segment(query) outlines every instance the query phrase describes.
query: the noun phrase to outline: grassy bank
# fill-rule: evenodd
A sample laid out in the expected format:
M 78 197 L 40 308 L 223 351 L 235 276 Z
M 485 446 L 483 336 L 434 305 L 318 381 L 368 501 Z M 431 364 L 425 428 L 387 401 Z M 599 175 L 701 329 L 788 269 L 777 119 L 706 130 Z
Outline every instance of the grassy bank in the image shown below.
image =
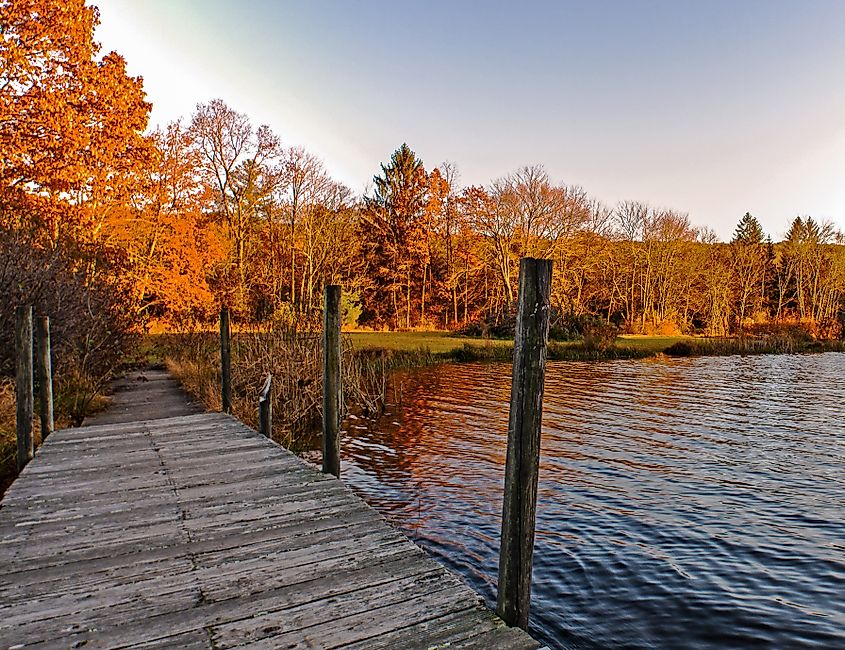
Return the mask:
M 448 354 L 460 349 L 465 345 L 487 346 L 508 348 L 512 346 L 512 341 L 492 339 L 486 340 L 476 338 L 456 336 L 449 332 L 374 332 L 354 331 L 343 334 L 355 349 L 379 349 L 397 351 L 413 352 L 423 349 L 435 354 Z
M 611 345 L 597 348 L 585 345 L 582 341 L 549 341 L 549 360 L 601 360 L 646 358 L 663 354 L 670 356 L 725 356 L 729 355 L 845 352 L 845 341 L 814 340 L 805 337 L 781 334 L 763 337 L 708 338 L 704 337 L 624 335 L 617 337 Z M 351 332 L 344 335 L 355 350 L 380 351 L 405 361 L 396 365 L 417 365 L 438 360 L 467 361 L 510 361 L 512 353 L 513 341 L 502 339 L 483 339 L 457 336 L 442 332 Z
M 807 354 L 831 352 L 845 352 L 845 341 L 833 340 L 798 340 L 789 338 L 772 337 L 768 338 L 692 339 L 678 342 L 670 346 L 663 351 L 666 355 L 676 357 L 714 356 L 781 354 Z
M 391 355 L 403 352 L 410 362 L 413 355 L 421 355 L 425 361 L 430 359 L 460 361 L 511 361 L 513 343 L 509 339 L 485 339 L 455 336 L 447 332 L 351 332 L 344 334 L 356 350 L 382 350 Z M 590 348 L 578 341 L 552 341 L 549 346 L 549 358 L 555 360 L 593 360 L 649 357 L 662 352 L 673 345 L 693 338 L 678 336 L 620 336 L 612 346 L 601 349 Z

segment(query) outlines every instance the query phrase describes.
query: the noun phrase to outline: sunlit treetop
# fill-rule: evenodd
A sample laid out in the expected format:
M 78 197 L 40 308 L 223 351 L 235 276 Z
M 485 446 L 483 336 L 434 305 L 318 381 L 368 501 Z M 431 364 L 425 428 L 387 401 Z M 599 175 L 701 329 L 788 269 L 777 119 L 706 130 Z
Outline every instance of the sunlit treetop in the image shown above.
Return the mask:
M 145 99 L 142 78 L 127 76 L 124 59 L 114 51 L 101 57 L 93 35 L 100 16 L 96 7 L 86 6 L 84 0 L 53 2 L 46 0 L 10 0 L 0 5 L 0 24 L 3 29 L 0 50 L 0 149 L 3 153 L 0 171 L 0 199 L 2 203 L 2 222 L 27 227 L 55 243 L 68 231 L 83 231 L 95 236 L 102 224 L 105 206 L 129 199 L 139 181 L 139 172 L 154 154 L 149 139 L 144 136 L 151 106 Z

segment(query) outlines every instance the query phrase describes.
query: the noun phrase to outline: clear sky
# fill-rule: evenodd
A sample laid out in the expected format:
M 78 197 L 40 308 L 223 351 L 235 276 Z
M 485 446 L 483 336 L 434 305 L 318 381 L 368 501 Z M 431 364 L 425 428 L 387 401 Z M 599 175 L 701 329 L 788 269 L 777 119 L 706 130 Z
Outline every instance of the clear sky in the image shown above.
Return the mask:
M 600 0 L 531 2 L 323 0 L 99 0 L 102 24 L 96 35 L 105 51 L 116 50 L 127 58 L 130 73 L 142 75 L 153 108 L 152 126 L 191 114 L 196 104 L 218 97 L 259 123 L 267 123 L 289 144 L 302 145 L 322 158 L 332 174 L 360 193 L 396 147 L 406 140 L 430 169 L 447 159 L 457 164 L 463 184 L 484 184 L 525 164 L 543 163 L 555 180 L 581 185 L 592 195 L 610 204 L 630 198 L 689 212 L 691 220 L 729 238 L 739 217 L 750 210 L 777 241 L 795 216 L 808 215 L 845 227 L 845 0 L 698 0 Z

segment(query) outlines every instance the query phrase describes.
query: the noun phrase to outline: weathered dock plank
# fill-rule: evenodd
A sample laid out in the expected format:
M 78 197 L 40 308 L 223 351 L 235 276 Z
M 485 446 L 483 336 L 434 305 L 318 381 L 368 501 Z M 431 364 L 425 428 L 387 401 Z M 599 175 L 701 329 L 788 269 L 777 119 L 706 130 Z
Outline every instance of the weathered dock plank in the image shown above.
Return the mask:
M 85 420 L 86 425 L 132 422 L 142 420 L 160 419 L 192 413 L 200 413 L 203 409 L 192 401 L 181 389 L 177 381 L 165 369 L 146 369 L 132 372 L 113 384 L 109 408 Z
M 123 413 L 95 420 L 92 426 L 54 432 L 5 495 L 0 513 L 0 647 L 376 648 L 536 648 L 538 644 L 520 630 L 508 628 L 485 607 L 473 591 L 394 529 L 334 477 L 326 476 L 226 414 L 198 413 L 182 398 L 170 398 L 163 412 L 177 415 L 157 419 L 154 401 L 132 397 Z M 142 409 L 145 420 L 128 421 L 133 409 Z

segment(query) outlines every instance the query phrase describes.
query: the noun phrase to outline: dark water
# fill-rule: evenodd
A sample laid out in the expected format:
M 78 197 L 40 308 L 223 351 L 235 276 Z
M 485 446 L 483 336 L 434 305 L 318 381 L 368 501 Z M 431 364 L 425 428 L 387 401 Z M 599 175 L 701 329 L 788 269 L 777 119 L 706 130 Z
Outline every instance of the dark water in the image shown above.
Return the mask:
M 774 356 L 595 363 L 550 363 L 547 375 L 531 623 L 532 634 L 554 648 L 652 647 L 737 648 L 845 647 L 845 354 Z M 495 599 L 510 365 L 442 365 L 396 376 L 391 396 L 397 404 L 373 432 L 347 422 L 344 479 L 418 543 L 465 579 L 492 604 Z

